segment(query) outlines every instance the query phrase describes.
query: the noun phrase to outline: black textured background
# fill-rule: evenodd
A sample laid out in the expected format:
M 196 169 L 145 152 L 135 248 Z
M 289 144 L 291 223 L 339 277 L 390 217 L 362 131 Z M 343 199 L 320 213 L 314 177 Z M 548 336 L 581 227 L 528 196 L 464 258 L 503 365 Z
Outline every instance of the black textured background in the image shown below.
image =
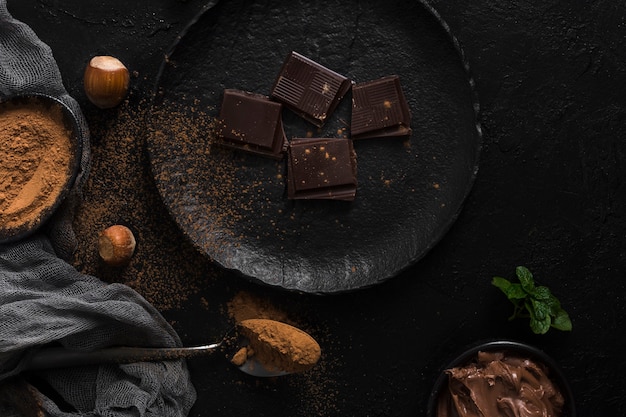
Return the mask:
M 431 2 L 457 35 L 469 59 L 481 101 L 484 142 L 479 175 L 462 214 L 444 239 L 418 265 L 384 284 L 355 293 L 324 297 L 287 293 L 253 284 L 238 277 L 223 276 L 186 242 L 167 215 L 156 194 L 140 139 L 113 143 L 120 138 L 118 121 L 141 106 L 151 90 L 164 53 L 186 23 L 202 8 L 203 1 L 146 0 L 8 0 L 9 11 L 32 27 L 53 50 L 69 92 L 81 102 L 93 132 L 94 165 L 77 226 L 82 245 L 77 255 L 77 266 L 102 278 L 127 282 L 146 293 L 172 322 L 187 345 L 215 339 L 227 328 L 226 302 L 241 289 L 267 298 L 319 339 L 325 352 L 321 365 L 309 375 L 268 381 L 250 379 L 214 358 L 189 362 L 200 397 L 191 414 L 195 416 L 250 414 L 280 416 L 423 416 L 429 391 L 441 365 L 464 346 L 486 338 L 509 337 L 535 344 L 550 354 L 569 375 L 580 416 L 612 416 L 624 414 L 626 386 L 621 375 L 626 370 L 624 330 L 625 205 L 626 57 L 626 7 L 622 1 L 604 0 L 590 2 L 551 0 L 541 2 L 480 0 L 469 2 Z M 542 284 L 549 285 L 573 318 L 574 332 L 533 336 L 524 322 L 506 322 L 511 306 L 489 283 L 493 275 L 512 276 L 515 265 L 527 265 Z M 89 105 L 82 90 L 82 71 L 91 55 L 115 54 L 135 72 L 129 103 L 117 110 L 104 112 Z M 139 243 L 137 255 L 127 270 L 111 271 L 93 261 L 95 226 L 124 221 L 135 228 Z M 150 286 L 150 273 L 156 282 L 165 278 L 194 284 L 184 305 L 161 304 Z

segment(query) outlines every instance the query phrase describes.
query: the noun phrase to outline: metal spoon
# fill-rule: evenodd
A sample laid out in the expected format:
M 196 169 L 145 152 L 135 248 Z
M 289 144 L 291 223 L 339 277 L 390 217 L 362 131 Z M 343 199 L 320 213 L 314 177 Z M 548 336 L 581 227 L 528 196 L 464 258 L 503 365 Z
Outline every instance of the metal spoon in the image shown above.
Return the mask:
M 250 344 L 250 340 L 242 335 L 240 331 L 241 322 L 229 331 L 220 342 L 211 344 L 192 347 L 163 348 L 127 347 L 111 347 L 88 351 L 71 350 L 61 347 L 46 347 L 32 353 L 22 364 L 22 370 L 38 370 L 101 364 L 122 364 L 151 361 L 162 361 L 191 358 L 209 355 L 216 351 L 222 351 L 232 364 L 236 353 Z M 248 356 L 243 363 L 235 365 L 243 372 L 258 377 L 270 377 L 286 375 L 300 370 L 276 368 L 270 364 L 260 361 L 254 356 Z M 311 336 L 311 341 L 317 344 Z M 280 325 L 288 326 L 281 322 Z M 270 320 L 266 321 L 276 323 Z

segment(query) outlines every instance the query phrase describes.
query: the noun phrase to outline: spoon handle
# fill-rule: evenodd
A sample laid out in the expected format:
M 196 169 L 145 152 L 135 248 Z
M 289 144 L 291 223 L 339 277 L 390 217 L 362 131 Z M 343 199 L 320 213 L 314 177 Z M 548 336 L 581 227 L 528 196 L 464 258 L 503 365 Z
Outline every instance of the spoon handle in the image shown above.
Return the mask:
M 212 352 L 219 347 L 221 343 L 193 347 L 165 348 L 123 347 L 113 347 L 87 351 L 72 350 L 60 347 L 43 348 L 32 353 L 24 368 L 28 370 L 37 370 L 111 363 L 124 364 L 136 362 L 163 361 L 194 357 Z

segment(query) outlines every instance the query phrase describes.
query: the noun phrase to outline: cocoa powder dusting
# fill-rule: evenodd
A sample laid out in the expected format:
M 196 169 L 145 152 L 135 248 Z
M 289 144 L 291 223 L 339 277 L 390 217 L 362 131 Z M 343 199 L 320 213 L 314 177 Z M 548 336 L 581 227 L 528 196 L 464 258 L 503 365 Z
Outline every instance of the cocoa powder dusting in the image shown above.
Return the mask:
M 0 383 L 0 411 L 5 412 L 4 416 L 11 417 L 44 417 L 47 415 L 44 411 L 41 396 L 33 386 L 20 377 L 6 380 Z
M 131 108 L 126 101 L 118 110 L 117 116 L 111 118 L 111 114 L 99 112 L 89 115 L 92 143 L 92 164 L 89 177 L 84 187 L 84 198 L 73 224 L 79 241 L 74 263 L 81 272 L 95 276 L 108 282 L 118 282 L 126 284 L 136 290 L 161 311 L 183 308 L 189 297 L 207 289 L 214 277 L 221 274 L 182 234 L 165 209 L 154 184 L 148 156 L 145 151 L 146 134 L 153 134 L 146 129 L 146 118 L 150 113 L 149 104 L 143 103 L 137 108 Z M 112 224 L 121 224 L 130 228 L 135 235 L 137 245 L 135 253 L 129 264 L 121 268 L 107 266 L 99 258 L 97 247 L 99 233 Z M 179 139 L 182 144 L 187 140 L 185 135 L 194 133 L 184 128 L 191 125 L 187 117 L 173 110 L 162 121 L 180 127 Z
M 66 185 L 71 175 L 70 171 L 72 154 L 71 133 L 65 126 L 60 108 L 46 107 L 35 101 L 24 103 L 3 103 L 0 110 L 0 223 L 5 230 L 27 227 L 36 223 L 46 211 L 52 207 Z
M 254 319 L 267 319 L 274 320 L 294 325 L 296 324 L 289 319 L 288 315 L 273 305 L 269 300 L 263 299 L 245 291 L 241 291 L 234 296 L 227 304 L 229 316 L 237 323 L 245 320 Z

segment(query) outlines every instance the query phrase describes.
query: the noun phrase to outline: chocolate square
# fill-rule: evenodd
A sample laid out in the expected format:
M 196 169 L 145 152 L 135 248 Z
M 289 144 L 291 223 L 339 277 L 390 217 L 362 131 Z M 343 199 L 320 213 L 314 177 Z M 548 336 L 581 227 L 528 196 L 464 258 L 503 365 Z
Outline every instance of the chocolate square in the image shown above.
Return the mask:
M 318 127 L 322 126 L 335 109 L 343 97 L 351 87 L 351 80 L 295 52 L 291 52 L 285 61 L 273 86 L 270 94 L 272 98 L 283 103 L 287 107 Z
M 282 158 L 287 144 L 283 127 L 281 114 L 282 104 L 270 100 L 267 96 L 259 94 L 232 89 L 225 89 L 221 106 L 217 130 L 218 138 L 223 145 L 229 147 L 252 153 L 279 159 Z
M 356 168 L 356 157 L 351 140 L 342 138 L 294 138 L 288 146 L 288 199 L 327 199 L 353 201 L 355 197 L 357 185 Z
M 355 84 L 352 90 L 351 138 L 356 139 L 392 137 L 405 137 L 411 135 L 411 114 L 400 84 L 399 77 L 394 75 L 371 81 Z

